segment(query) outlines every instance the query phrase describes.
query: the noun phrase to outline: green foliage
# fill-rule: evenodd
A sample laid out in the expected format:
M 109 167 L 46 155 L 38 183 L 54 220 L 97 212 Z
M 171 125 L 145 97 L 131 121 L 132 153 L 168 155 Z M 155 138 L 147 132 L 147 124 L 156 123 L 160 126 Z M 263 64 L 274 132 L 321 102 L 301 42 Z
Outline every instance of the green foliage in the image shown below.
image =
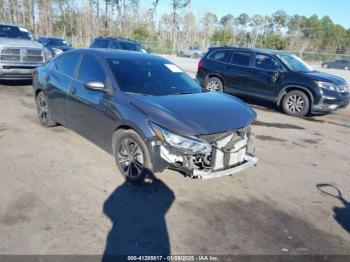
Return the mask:
M 273 34 L 266 36 L 263 40 L 263 48 L 273 49 L 280 50 L 286 49 L 288 42 L 287 44 L 287 40 L 285 37 L 278 35 Z
M 150 40 L 151 36 L 150 32 L 147 29 L 147 28 L 141 25 L 137 27 L 133 30 L 132 37 L 137 40 L 142 41 Z
M 214 32 L 212 37 L 211 40 L 214 45 L 218 44 L 223 45 L 231 45 L 232 43 L 233 34 L 224 29 L 219 29 Z

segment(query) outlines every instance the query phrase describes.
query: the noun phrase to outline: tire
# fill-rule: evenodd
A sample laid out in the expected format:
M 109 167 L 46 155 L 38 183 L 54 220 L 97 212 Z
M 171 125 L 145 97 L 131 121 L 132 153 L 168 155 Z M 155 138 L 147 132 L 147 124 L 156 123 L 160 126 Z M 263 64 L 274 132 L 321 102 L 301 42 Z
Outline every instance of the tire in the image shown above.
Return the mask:
M 284 112 L 289 115 L 293 116 L 298 117 L 304 116 L 308 114 L 310 109 L 310 101 L 308 97 L 304 92 L 297 90 L 293 90 L 288 93 L 284 96 L 282 104 Z
M 151 160 L 149 152 L 147 147 L 145 143 L 139 135 L 135 131 L 130 129 L 126 130 L 117 130 L 113 135 L 112 143 L 114 156 L 116 161 L 117 167 L 120 172 L 126 180 L 133 183 L 137 183 L 142 181 L 146 178 L 153 177 L 153 169 Z
M 346 71 L 350 70 L 350 67 L 349 66 L 345 66 L 344 69 L 344 70 L 348 70 Z
M 48 104 L 46 95 L 41 91 L 35 98 L 36 106 L 37 110 L 37 114 L 40 122 L 43 126 L 48 127 L 56 126 L 58 124 L 53 121 L 52 120 L 50 109 Z
M 223 92 L 223 84 L 221 80 L 219 78 L 215 77 L 210 77 L 206 82 L 205 89 L 212 92 Z
M 178 54 L 179 57 L 184 57 L 184 54 L 181 50 Z
M 328 69 L 329 67 L 329 65 L 327 64 L 325 64 L 321 67 Z

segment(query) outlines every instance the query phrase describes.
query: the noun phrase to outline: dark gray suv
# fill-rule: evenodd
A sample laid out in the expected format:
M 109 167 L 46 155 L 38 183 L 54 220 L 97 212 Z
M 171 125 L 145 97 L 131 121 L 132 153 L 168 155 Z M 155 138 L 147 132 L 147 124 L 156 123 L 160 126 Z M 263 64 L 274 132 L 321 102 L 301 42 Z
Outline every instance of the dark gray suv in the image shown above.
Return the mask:
M 118 49 L 130 51 L 134 51 L 147 53 L 146 49 L 142 46 L 142 44 L 134 40 L 118 37 L 99 37 L 94 39 L 90 46 L 90 48 L 97 48 L 114 49 Z

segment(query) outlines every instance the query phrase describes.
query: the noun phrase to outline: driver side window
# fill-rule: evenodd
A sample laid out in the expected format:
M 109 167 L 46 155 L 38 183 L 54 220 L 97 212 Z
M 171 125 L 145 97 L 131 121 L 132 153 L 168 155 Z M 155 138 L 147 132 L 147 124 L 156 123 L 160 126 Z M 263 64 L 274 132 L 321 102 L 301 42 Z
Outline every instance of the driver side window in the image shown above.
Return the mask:
M 259 69 L 274 71 L 278 70 L 279 66 L 279 64 L 276 60 L 269 56 L 261 54 L 257 54 L 255 58 L 255 67 Z
M 106 74 L 103 67 L 102 66 L 99 61 L 92 56 L 90 55 L 85 55 L 81 63 L 77 79 L 82 82 L 84 83 L 90 81 L 96 81 L 104 83 L 106 82 Z

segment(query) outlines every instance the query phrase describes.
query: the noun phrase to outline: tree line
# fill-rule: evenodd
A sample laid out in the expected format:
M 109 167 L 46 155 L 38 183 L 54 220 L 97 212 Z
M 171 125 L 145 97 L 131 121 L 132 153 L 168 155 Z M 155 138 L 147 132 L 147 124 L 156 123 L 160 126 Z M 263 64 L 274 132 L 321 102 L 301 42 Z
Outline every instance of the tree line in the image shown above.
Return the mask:
M 141 0 L 5 0 L 0 0 L 0 22 L 19 24 L 29 29 L 36 35 L 49 35 L 62 36 L 76 46 L 88 46 L 93 37 L 110 35 L 136 39 L 142 41 L 157 52 L 175 52 L 180 47 L 190 45 L 199 45 L 205 48 L 214 45 L 228 45 L 280 49 L 305 52 L 316 52 L 340 54 L 350 54 L 350 30 L 334 23 L 329 16 L 319 17 L 315 15 L 308 17 L 296 15 L 290 15 L 281 9 L 268 16 L 258 15 L 250 16 L 244 13 L 237 16 L 229 14 L 219 18 L 214 12 L 208 12 L 198 17 L 191 12 L 191 0 L 154 0 L 148 6 Z M 169 12 L 157 17 L 157 8 L 160 1 L 166 1 L 169 6 Z

